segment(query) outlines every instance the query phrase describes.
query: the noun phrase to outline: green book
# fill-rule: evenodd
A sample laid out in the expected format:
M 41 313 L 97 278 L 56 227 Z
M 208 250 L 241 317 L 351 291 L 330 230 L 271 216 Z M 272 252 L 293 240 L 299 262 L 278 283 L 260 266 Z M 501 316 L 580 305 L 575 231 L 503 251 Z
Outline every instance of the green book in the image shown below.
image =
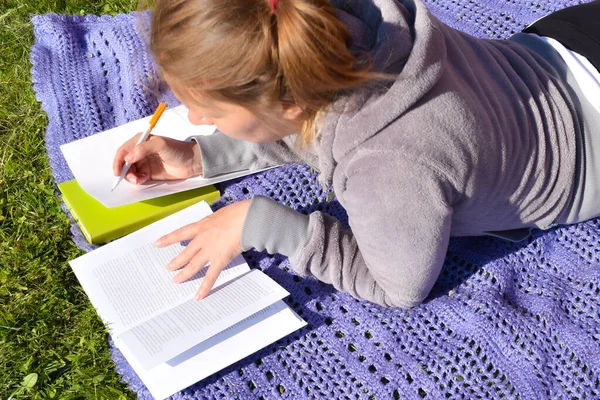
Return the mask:
M 111 208 L 107 208 L 82 189 L 75 179 L 58 185 L 64 202 L 77 222 L 87 240 L 93 244 L 102 244 L 124 236 L 189 206 L 204 200 L 209 204 L 219 199 L 220 195 L 219 191 L 212 185 L 126 205 Z

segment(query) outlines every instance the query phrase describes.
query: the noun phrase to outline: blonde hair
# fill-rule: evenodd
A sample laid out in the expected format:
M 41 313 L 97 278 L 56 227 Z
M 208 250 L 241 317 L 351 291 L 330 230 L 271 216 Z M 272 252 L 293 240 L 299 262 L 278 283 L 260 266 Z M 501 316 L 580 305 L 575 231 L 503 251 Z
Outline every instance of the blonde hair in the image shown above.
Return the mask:
M 310 144 L 318 133 L 318 120 L 341 92 L 358 87 L 379 75 L 369 71 L 368 57 L 357 59 L 349 49 L 350 34 L 345 25 L 336 17 L 334 7 L 326 0 L 280 0 L 274 14 L 267 0 L 155 0 L 151 29 L 150 48 L 163 74 L 169 77 L 174 90 L 189 95 L 188 100 L 193 101 L 194 93 L 214 99 L 240 105 L 260 116 L 268 117 L 268 112 L 274 101 L 295 104 L 302 108 L 303 129 L 300 133 L 300 143 Z

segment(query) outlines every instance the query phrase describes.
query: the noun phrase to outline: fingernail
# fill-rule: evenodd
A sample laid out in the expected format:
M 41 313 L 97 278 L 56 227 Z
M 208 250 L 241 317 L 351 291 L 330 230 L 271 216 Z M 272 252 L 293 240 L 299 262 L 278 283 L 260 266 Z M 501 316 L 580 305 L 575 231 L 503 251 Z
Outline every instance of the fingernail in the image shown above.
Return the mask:
M 135 177 L 130 177 L 128 180 L 132 183 L 137 183 L 137 178 Z
M 125 161 L 128 162 L 132 162 L 134 158 L 132 154 L 128 154 L 125 158 Z
M 202 300 L 204 297 L 204 293 L 199 293 L 195 296 L 195 300 L 198 301 Z
M 166 267 L 166 269 L 171 271 L 172 270 L 174 269 L 174 265 L 171 261 Z
M 180 275 L 177 275 L 171 280 L 175 283 L 179 283 L 181 280 L 179 276 Z
M 160 247 L 162 243 L 162 241 L 163 240 L 159 239 L 157 240 L 152 244 L 156 247 Z M 171 264 L 170 264 L 166 267 L 168 268 Z

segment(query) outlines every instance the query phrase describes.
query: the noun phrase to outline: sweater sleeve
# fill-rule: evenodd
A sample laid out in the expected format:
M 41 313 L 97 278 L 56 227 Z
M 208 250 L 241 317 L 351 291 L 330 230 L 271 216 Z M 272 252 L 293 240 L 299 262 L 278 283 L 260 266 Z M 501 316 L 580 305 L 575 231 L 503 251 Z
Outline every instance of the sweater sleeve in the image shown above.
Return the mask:
M 313 276 L 324 282 L 333 284 L 336 289 L 345 291 L 357 298 L 368 300 L 385 306 L 410 307 L 420 304 L 428 295 L 441 270 L 447 249 L 450 233 L 451 209 L 444 200 L 447 194 L 440 181 L 432 172 L 425 169 L 413 168 L 412 173 L 394 174 L 394 168 L 412 168 L 395 163 L 377 162 L 372 165 L 366 164 L 349 178 L 342 194 L 352 230 L 347 230 L 334 218 L 319 212 L 305 216 L 267 199 L 257 202 L 253 200 L 245 226 L 242 241 L 245 248 L 253 247 L 287 255 L 294 270 L 305 276 Z
M 202 175 L 206 178 L 210 178 L 221 174 L 250 169 L 252 165 L 256 162 L 256 156 L 253 152 L 249 143 L 240 140 L 232 139 L 218 131 L 213 134 L 205 136 L 194 136 L 190 138 L 197 142 L 200 148 L 202 167 Z
M 231 138 L 217 130 L 214 134 L 205 136 L 194 136 L 190 138 L 198 143 L 201 155 L 203 176 L 207 178 L 213 177 L 221 174 L 250 169 L 254 170 L 286 163 L 291 162 L 301 161 L 293 150 L 293 146 L 285 140 L 269 143 L 252 143 Z

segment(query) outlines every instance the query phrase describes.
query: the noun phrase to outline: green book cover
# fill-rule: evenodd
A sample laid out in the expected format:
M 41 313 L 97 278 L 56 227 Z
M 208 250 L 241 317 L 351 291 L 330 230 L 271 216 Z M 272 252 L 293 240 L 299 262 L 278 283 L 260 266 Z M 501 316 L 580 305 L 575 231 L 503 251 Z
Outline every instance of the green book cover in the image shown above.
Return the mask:
M 200 201 L 205 201 L 210 204 L 219 199 L 220 195 L 219 191 L 212 185 L 139 202 L 111 208 L 107 208 L 82 189 L 75 179 L 58 185 L 64 202 L 77 222 L 87 240 L 93 244 L 101 244 L 124 236 L 141 228 Z

